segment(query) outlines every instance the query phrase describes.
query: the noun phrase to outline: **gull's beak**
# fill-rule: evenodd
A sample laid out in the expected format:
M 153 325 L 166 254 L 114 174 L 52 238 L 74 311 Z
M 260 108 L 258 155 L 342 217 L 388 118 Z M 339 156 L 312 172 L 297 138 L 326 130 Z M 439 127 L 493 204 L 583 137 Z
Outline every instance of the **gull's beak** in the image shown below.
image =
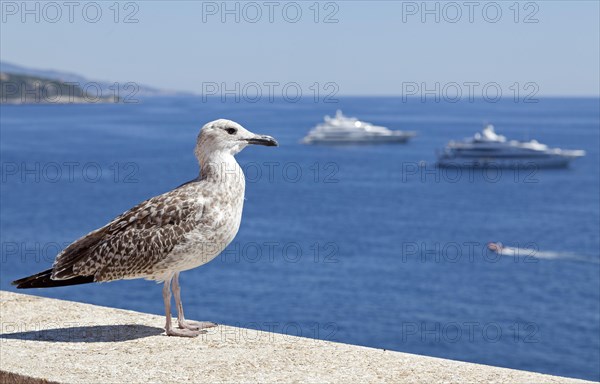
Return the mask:
M 262 145 L 267 146 L 278 146 L 278 142 L 272 137 L 267 135 L 256 135 L 253 137 L 245 140 L 250 144 Z

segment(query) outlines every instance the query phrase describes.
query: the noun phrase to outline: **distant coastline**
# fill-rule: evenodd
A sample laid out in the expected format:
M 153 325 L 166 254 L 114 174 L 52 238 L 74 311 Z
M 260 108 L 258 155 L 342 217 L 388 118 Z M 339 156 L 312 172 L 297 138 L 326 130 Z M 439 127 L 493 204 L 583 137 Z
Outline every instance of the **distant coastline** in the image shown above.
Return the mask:
M 2 61 L 0 65 L 0 104 L 10 104 L 14 105 L 23 104 L 94 104 L 98 103 L 103 104 L 111 103 L 134 104 L 139 103 L 141 99 L 149 97 L 188 95 L 187 93 L 163 90 L 132 82 L 116 82 L 91 80 L 85 77 L 71 73 L 52 70 L 46 70 L 26 67 Z
M 53 79 L 10 73 L 0 72 L 0 104 L 77 104 L 100 103 L 118 103 L 120 99 L 117 95 L 108 96 L 102 95 L 102 91 L 100 87 L 87 85 L 86 88 L 94 88 L 96 93 L 82 88 L 78 83 L 70 83 Z

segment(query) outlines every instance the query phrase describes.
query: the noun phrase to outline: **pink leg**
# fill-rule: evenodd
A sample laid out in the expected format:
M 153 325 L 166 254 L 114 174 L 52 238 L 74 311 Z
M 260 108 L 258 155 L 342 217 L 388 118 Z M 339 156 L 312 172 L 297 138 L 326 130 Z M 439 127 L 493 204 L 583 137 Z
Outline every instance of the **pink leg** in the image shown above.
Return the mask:
M 194 321 L 185 319 L 181 298 L 180 293 L 179 277 L 179 273 L 175 273 L 173 280 L 173 292 L 175 297 L 175 301 L 178 313 L 178 324 L 179 328 L 192 330 L 196 331 L 217 326 L 217 323 L 203 321 L 203 322 Z
M 172 276 L 165 280 L 163 290 L 163 297 L 165 306 L 166 320 L 165 330 L 167 335 L 170 336 L 194 337 L 198 336 L 201 332 L 188 329 L 176 329 L 172 327 L 171 310 L 171 289 L 170 287 L 172 279 Z

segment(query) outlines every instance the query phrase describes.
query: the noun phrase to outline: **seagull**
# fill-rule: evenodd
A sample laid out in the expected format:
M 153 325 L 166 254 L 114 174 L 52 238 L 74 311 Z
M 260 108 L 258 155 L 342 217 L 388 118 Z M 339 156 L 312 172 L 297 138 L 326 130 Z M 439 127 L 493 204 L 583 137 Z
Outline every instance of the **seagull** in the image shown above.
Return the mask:
M 166 317 L 165 332 L 170 336 L 195 337 L 217 323 L 192 321 L 185 319 L 180 293 L 179 274 L 183 271 L 198 267 L 209 262 L 221 253 L 236 236 L 241 222 L 245 189 L 245 180 L 243 172 L 234 156 L 250 144 L 269 146 L 278 146 L 277 140 L 270 136 L 253 134 L 235 121 L 220 119 L 208 123 L 200 130 L 194 152 L 200 166 L 200 172 L 198 177 L 168 192 L 151 198 L 133 207 L 102 227 L 91 232 L 72 243 L 57 255 L 51 269 L 12 282 L 20 289 L 55 287 L 97 282 L 142 278 L 164 283 L 163 294 Z M 173 327 L 171 316 L 171 297 L 173 292 L 176 304 L 178 328 Z

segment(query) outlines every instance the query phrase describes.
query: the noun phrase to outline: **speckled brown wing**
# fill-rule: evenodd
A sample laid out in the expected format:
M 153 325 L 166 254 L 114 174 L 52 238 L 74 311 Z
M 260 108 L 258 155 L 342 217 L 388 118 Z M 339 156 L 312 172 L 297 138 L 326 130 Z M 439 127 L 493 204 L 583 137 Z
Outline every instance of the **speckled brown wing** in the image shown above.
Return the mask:
M 57 257 L 53 266 L 52 279 L 68 279 L 78 276 L 94 276 L 94 281 L 106 281 L 143 276 L 154 272 L 152 267 L 165 258 L 178 243 L 182 241 L 187 233 L 192 230 L 202 215 L 203 207 L 196 194 L 187 187 L 183 187 L 145 201 L 122 214 L 105 226 L 88 234 L 71 244 Z

